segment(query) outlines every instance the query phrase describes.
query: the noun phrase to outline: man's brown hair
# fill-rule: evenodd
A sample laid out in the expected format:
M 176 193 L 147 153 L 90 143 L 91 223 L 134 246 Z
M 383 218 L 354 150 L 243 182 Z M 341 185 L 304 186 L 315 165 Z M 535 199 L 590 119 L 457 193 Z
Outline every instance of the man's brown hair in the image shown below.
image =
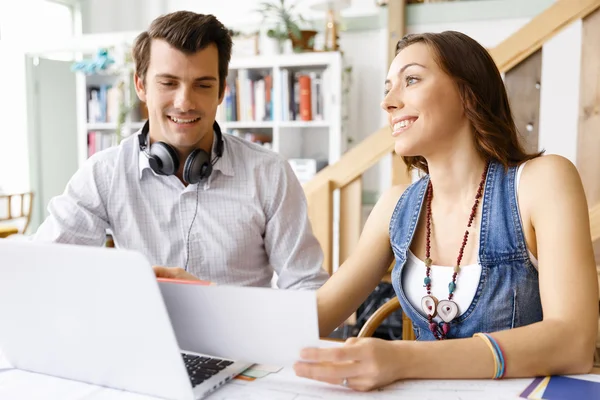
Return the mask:
M 486 49 L 473 39 L 463 33 L 452 31 L 446 31 L 441 33 L 410 34 L 401 39 L 396 45 L 396 55 L 411 44 L 422 43 L 427 45 L 433 52 L 438 65 L 455 83 L 462 100 L 465 113 L 472 126 L 477 150 L 484 160 L 496 160 L 506 167 L 519 164 L 542 154 L 543 152 L 528 154 L 519 142 L 519 135 L 512 115 L 506 90 L 500 73 L 494 61 Z M 427 161 L 421 156 L 402 157 L 409 168 L 417 168 L 428 173 Z
M 150 60 L 151 44 L 152 39 L 164 40 L 171 46 L 187 54 L 192 54 L 214 43 L 218 49 L 219 69 L 219 97 L 224 92 L 229 63 L 231 58 L 232 42 L 230 32 L 216 17 L 187 11 L 179 11 L 157 17 L 146 31 L 140 34 L 136 39 L 132 51 L 137 74 L 144 83 Z

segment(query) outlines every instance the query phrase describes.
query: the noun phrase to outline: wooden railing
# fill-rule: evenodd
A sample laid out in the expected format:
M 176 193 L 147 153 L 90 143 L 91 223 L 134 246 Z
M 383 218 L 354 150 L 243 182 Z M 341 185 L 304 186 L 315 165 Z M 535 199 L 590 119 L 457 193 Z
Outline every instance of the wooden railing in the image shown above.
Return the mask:
M 338 248 L 340 265 L 347 257 L 358 239 L 362 225 L 361 218 L 361 208 L 362 176 L 367 170 L 393 151 L 393 142 L 390 128 L 386 126 L 379 129 L 349 151 L 336 163 L 324 169 L 312 180 L 304 186 L 308 202 L 309 217 L 316 236 L 322 246 L 325 255 L 324 267 L 330 274 L 334 272 L 333 257 L 334 248 Z M 559 0 L 525 25 L 519 30 L 490 51 L 500 71 L 507 72 L 539 50 L 551 37 L 576 20 L 584 18 L 600 7 L 600 0 Z M 334 233 L 333 219 L 334 220 L 333 191 L 340 189 L 339 218 L 339 241 L 336 247 L 333 241 Z M 590 216 L 592 220 L 592 238 L 600 238 L 600 204 L 590 210 Z

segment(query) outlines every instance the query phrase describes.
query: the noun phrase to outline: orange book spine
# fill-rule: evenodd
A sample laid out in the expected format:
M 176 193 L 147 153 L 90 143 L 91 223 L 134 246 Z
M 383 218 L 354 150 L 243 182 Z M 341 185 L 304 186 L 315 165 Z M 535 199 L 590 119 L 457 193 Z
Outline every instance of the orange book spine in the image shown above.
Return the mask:
M 300 94 L 299 105 L 299 109 L 301 120 L 306 121 L 311 121 L 312 119 L 311 91 L 311 78 L 307 75 L 300 75 L 298 78 Z

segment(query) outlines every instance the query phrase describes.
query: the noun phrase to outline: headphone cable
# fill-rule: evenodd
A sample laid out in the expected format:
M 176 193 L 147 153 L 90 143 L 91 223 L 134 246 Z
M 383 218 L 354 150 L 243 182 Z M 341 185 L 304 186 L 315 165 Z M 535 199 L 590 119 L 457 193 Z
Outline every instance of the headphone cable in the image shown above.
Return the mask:
M 196 202 L 194 215 L 189 227 L 187 235 L 186 244 L 186 261 L 183 269 L 187 272 L 188 262 L 189 262 L 190 246 L 190 236 L 193 225 L 197 215 L 198 209 L 199 198 L 200 182 L 197 183 L 196 198 Z M 211 167 L 215 165 L 222 156 L 223 155 L 216 155 L 211 162 Z
M 197 183 L 196 198 L 196 202 L 194 215 L 189 227 L 187 235 L 186 254 L 186 260 L 185 264 L 184 269 L 187 272 L 190 250 L 190 236 L 193 225 L 197 215 L 199 198 L 199 193 L 200 183 Z

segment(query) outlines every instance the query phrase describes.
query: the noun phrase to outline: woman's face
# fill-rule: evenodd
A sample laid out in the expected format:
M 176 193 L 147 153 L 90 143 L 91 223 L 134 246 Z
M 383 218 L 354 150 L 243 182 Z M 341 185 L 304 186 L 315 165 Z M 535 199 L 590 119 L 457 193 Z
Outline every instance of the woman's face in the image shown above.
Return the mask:
M 452 151 L 453 145 L 462 132 L 470 134 L 469 123 L 464 113 L 463 105 L 456 85 L 452 79 L 439 67 L 429 46 L 423 43 L 415 43 L 405 48 L 396 56 L 391 65 L 385 83 L 385 97 L 380 106 L 388 113 L 388 121 L 393 132 L 396 153 L 403 156 L 422 156 L 426 157 L 432 153 L 446 150 Z

